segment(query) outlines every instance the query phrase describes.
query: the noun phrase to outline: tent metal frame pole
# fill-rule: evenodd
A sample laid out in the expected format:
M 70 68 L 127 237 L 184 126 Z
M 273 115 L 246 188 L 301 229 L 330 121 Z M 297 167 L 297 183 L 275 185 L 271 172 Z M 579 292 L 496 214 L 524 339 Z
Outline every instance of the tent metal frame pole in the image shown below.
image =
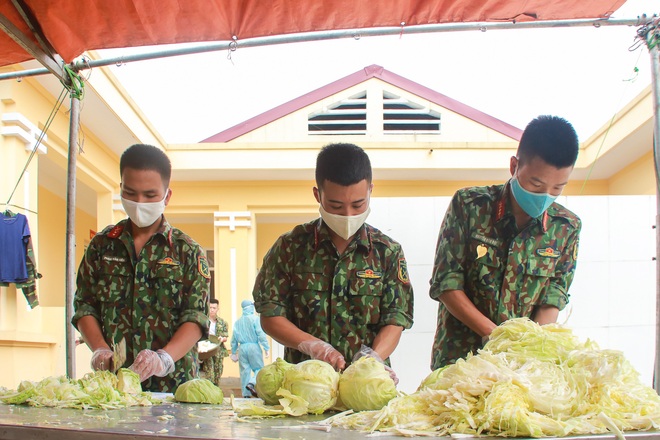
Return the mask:
M 65 311 L 66 369 L 68 378 L 75 378 L 75 345 L 74 330 L 71 322 L 73 315 L 73 299 L 75 291 L 75 270 L 76 248 L 75 240 L 76 174 L 80 109 L 80 98 L 73 92 L 71 98 L 68 156 L 66 215 L 66 268 L 65 291 L 66 302 Z
M 656 392 L 660 393 L 660 46 L 660 30 L 657 28 L 660 24 L 660 20 L 656 20 L 656 29 L 650 30 L 656 32 L 652 38 L 656 39 L 654 43 L 649 43 L 649 37 L 645 35 L 649 50 L 652 76 L 653 114 L 654 114 L 653 149 L 655 165 L 656 183 L 656 220 L 655 224 L 656 240 L 656 323 L 655 330 L 656 341 L 655 360 L 653 380 L 653 385 Z
M 393 35 L 466 31 L 480 31 L 484 32 L 492 30 L 576 27 L 629 26 L 640 26 L 648 23 L 651 19 L 644 15 L 636 18 L 620 19 L 586 19 L 524 22 L 486 22 L 464 23 L 449 23 L 361 29 L 324 31 L 253 38 L 242 40 L 236 38 L 233 40 L 196 45 L 101 59 L 97 60 L 79 59 L 70 64 L 72 70 L 79 71 L 91 68 L 123 63 L 176 56 L 227 50 L 236 50 L 241 48 L 265 46 L 290 43 L 329 40 L 348 38 L 357 39 L 364 37 Z M 0 74 L 0 80 L 21 78 L 51 73 L 47 68 L 39 68 Z

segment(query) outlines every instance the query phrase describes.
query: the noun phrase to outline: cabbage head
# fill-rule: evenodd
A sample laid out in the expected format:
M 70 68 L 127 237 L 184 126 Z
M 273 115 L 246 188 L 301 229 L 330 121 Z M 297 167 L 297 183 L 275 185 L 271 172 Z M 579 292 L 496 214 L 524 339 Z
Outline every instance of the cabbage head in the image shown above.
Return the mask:
M 142 392 L 139 374 L 127 368 L 120 368 L 117 374 L 117 389 L 122 392 L 130 394 L 138 394 Z
M 338 384 L 340 375 L 335 371 L 331 365 L 323 361 L 311 359 L 294 365 L 285 371 L 282 387 L 295 396 L 300 397 L 309 403 L 308 412 L 314 414 L 320 414 L 334 406 L 337 400 L 338 392 Z
M 180 385 L 176 390 L 174 397 L 176 402 L 196 403 L 223 404 L 223 394 L 221 389 L 207 379 L 201 378 L 194 378 Z
M 278 357 L 274 362 L 264 367 L 257 373 L 255 389 L 259 397 L 268 405 L 278 405 L 280 397 L 276 393 L 281 388 L 285 371 L 293 367 L 293 365 Z
M 341 376 L 339 382 L 339 391 L 340 399 L 347 408 L 355 411 L 376 410 L 380 410 L 392 399 L 397 396 L 396 386 L 389 373 L 385 368 L 383 364 L 372 357 L 365 356 L 360 358 L 346 369 Z
M 433 371 L 423 380 L 417 389 L 417 391 L 427 388 L 438 390 L 443 389 L 440 383 L 442 378 L 443 371 L 448 368 L 452 364 L 448 364 Z

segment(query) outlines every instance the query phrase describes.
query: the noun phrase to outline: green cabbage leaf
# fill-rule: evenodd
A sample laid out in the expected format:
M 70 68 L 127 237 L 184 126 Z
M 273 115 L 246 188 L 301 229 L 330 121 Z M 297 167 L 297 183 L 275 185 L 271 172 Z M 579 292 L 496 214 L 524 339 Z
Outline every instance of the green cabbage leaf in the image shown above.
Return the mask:
M 356 411 L 373 410 L 377 410 L 383 407 L 392 399 L 397 396 L 396 385 L 385 368 L 383 364 L 372 357 L 365 356 L 354 362 L 341 374 L 338 385 L 340 400 L 346 408 Z
M 204 378 L 194 378 L 180 385 L 176 390 L 174 396 L 174 400 L 178 402 L 197 403 L 222 404 L 224 396 L 222 390 L 209 380 Z
M 660 398 L 654 389 L 640 382 L 639 375 L 620 351 L 602 350 L 592 341 L 580 342 L 570 329 L 554 324 L 540 326 L 525 317 L 507 321 L 494 329 L 487 344 L 476 355 L 469 354 L 455 363 L 436 370 L 424 379 L 415 393 L 394 398 L 380 410 L 355 413 L 333 418 L 331 425 L 368 432 L 379 431 L 408 436 L 423 435 L 459 435 L 513 437 L 559 437 L 613 433 L 619 437 L 621 432 L 660 429 Z
M 280 397 L 277 393 L 280 388 L 281 388 L 285 371 L 293 367 L 293 365 L 278 357 L 274 362 L 263 367 L 257 374 L 255 388 L 258 395 L 267 405 L 278 405 Z
M 107 371 L 97 371 L 88 374 L 77 380 L 68 378 L 64 376 L 54 376 L 48 377 L 38 382 L 22 381 L 16 390 L 5 390 L 0 393 L 0 401 L 6 404 L 23 404 L 38 407 L 73 408 L 80 409 L 116 409 L 134 406 L 146 406 L 163 403 L 160 399 L 154 398 L 150 393 L 142 392 L 138 382 L 138 388 L 133 389 L 134 393 L 128 393 L 118 389 L 119 382 L 117 377 L 114 373 Z

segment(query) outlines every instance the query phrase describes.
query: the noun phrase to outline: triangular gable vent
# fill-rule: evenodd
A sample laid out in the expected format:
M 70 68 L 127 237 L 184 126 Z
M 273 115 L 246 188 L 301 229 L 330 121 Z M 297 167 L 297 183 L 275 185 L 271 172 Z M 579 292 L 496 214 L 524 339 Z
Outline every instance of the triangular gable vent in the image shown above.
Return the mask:
M 308 134 L 313 135 L 365 135 L 367 131 L 367 112 L 375 109 L 367 109 L 367 92 L 363 91 L 333 104 L 319 111 L 308 114 Z M 441 116 L 439 112 L 401 97 L 389 91 L 383 91 L 383 103 L 382 108 L 375 111 L 382 111 L 382 134 L 439 134 Z
M 311 113 L 308 118 L 308 130 L 309 134 L 338 135 L 366 135 L 367 92 L 363 91 L 339 102 L 333 104 L 321 111 Z
M 387 134 L 409 134 L 413 133 L 434 134 L 439 134 L 441 117 L 440 113 L 427 107 L 410 101 L 387 91 L 383 91 L 383 131 Z

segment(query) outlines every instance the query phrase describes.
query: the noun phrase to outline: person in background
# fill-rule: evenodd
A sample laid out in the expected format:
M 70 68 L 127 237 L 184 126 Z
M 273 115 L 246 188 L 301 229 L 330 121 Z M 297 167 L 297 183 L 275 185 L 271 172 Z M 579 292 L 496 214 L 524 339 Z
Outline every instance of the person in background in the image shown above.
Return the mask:
M 254 303 L 248 300 L 243 300 L 241 304 L 242 310 L 242 315 L 234 324 L 231 341 L 231 349 L 232 353 L 231 358 L 233 362 L 239 362 L 241 388 L 243 397 L 256 397 L 256 392 L 254 386 L 257 374 L 264 365 L 262 350 L 265 352 L 265 356 L 269 357 L 269 345 L 267 337 L 262 329 L 258 318 L 255 313 Z
M 370 159 L 363 149 L 353 144 L 337 143 L 324 146 L 317 156 L 314 196 L 319 205 L 320 218 L 298 226 L 278 239 L 265 256 L 253 290 L 256 308 L 261 315 L 261 323 L 266 333 L 285 346 L 285 360 L 294 364 L 312 358 L 328 362 L 337 370 L 342 370 L 357 358 L 366 355 L 385 363 L 393 379 L 398 382 L 396 375 L 389 367 L 389 357 L 398 345 L 403 330 L 413 325 L 413 294 L 403 250 L 400 245 L 377 229 L 365 223 L 370 211 L 370 199 L 373 186 Z
M 209 337 L 211 340 L 213 336 L 217 337 L 217 342 L 219 345 L 219 349 L 217 353 L 202 362 L 202 371 L 206 378 L 218 386 L 220 386 L 220 382 L 223 371 L 223 359 L 228 356 L 228 351 L 224 343 L 228 340 L 228 326 L 225 320 L 217 316 L 219 305 L 219 301 L 215 298 L 210 300 L 209 305 Z
M 171 164 L 164 152 L 154 146 L 137 144 L 126 149 L 120 158 L 121 202 L 129 218 L 106 228 L 94 236 L 86 250 L 78 271 L 72 322 L 93 352 L 91 364 L 93 370 L 116 370 L 125 365 L 138 373 L 145 391 L 172 392 L 182 383 L 198 376 L 198 359 L 196 343 L 206 334 L 208 323 L 208 297 L 210 273 L 204 250 L 186 234 L 170 225 L 162 214 L 172 195 L 170 187 Z M 120 344 L 124 339 L 126 348 L 126 360 L 124 365 L 113 365 L 113 346 Z
M 510 158 L 511 179 L 503 184 L 461 189 L 453 196 L 440 229 L 429 296 L 439 302 L 436 336 L 433 347 L 431 368 L 435 370 L 481 348 L 494 328 L 508 319 L 528 317 L 540 324 L 555 323 L 559 312 L 569 301 L 568 291 L 574 276 L 581 223 L 576 215 L 554 201 L 567 184 L 577 158 L 579 146 L 578 138 L 572 125 L 564 119 L 554 116 L 539 116 L 528 124 L 521 137 L 516 155 Z

